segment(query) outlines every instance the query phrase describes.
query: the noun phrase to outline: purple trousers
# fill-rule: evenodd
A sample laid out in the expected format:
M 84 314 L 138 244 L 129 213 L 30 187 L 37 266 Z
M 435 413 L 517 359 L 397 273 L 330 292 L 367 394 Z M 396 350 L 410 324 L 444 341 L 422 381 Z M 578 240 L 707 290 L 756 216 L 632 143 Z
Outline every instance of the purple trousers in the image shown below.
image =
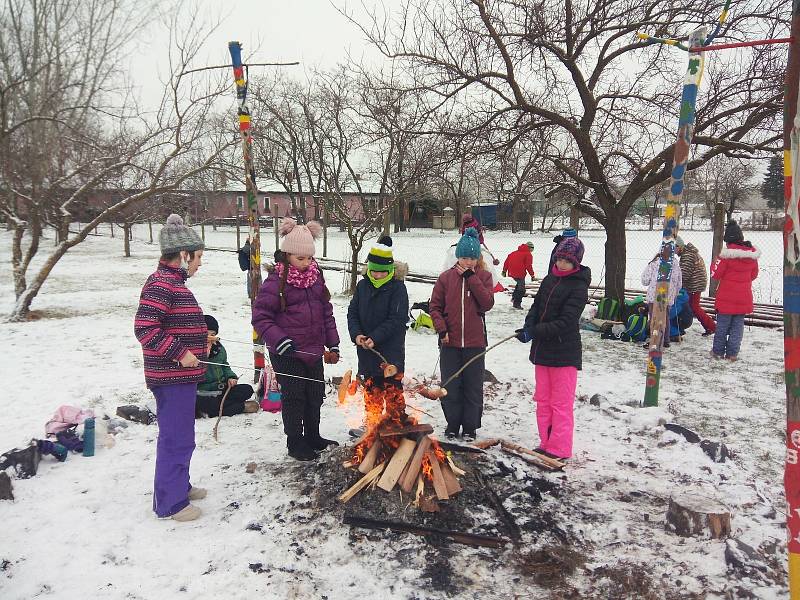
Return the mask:
M 157 417 L 159 428 L 155 470 L 153 508 L 158 517 L 167 517 L 180 511 L 189 504 L 188 493 L 191 488 L 189 473 L 190 462 L 195 446 L 195 404 L 197 388 L 197 383 L 185 383 L 151 387 L 157 403 Z

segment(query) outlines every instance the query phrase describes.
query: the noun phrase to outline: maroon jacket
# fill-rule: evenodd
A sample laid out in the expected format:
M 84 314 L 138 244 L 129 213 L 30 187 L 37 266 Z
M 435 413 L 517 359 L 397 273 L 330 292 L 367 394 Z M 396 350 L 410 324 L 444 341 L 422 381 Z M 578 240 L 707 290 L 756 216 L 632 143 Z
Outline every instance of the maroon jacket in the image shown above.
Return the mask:
M 484 317 L 485 313 L 493 307 L 494 301 L 492 278 L 488 271 L 481 269 L 465 279 L 454 267 L 440 274 L 434 287 L 430 302 L 430 312 L 437 334 L 448 333 L 448 342 L 442 345 L 461 348 L 483 348 L 487 346 L 487 341 Z

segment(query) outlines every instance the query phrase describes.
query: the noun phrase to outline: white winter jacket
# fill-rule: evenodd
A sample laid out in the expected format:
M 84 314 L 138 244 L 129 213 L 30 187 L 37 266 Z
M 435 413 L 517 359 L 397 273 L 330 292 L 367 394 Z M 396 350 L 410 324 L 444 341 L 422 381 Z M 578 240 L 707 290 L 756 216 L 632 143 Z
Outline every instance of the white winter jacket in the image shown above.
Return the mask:
M 658 271 L 661 261 L 660 257 L 649 263 L 642 274 L 642 284 L 647 286 L 646 301 L 649 304 L 655 302 L 655 298 L 658 275 Z M 668 296 L 668 306 L 672 306 L 682 286 L 682 273 L 675 254 L 672 259 L 672 266 Z

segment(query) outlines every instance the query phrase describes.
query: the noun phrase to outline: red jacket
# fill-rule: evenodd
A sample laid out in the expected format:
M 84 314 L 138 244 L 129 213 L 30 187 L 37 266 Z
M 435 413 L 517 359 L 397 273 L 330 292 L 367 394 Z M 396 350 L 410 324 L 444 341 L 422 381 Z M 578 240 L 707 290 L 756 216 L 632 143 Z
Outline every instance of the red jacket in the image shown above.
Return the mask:
M 527 272 L 533 280 L 535 276 L 533 266 L 533 259 L 530 247 L 526 244 L 521 244 L 516 251 L 509 254 L 504 263 L 502 271 L 510 277 L 516 279 L 524 279 Z
M 755 247 L 731 243 L 722 251 L 711 268 L 711 278 L 720 281 L 716 294 L 715 305 L 718 313 L 739 315 L 753 313 L 752 281 L 758 276 L 758 259 L 761 253 Z
M 440 274 L 434 286 L 430 302 L 430 314 L 438 334 L 448 333 L 448 342 L 441 345 L 462 348 L 483 348 L 487 346 L 484 316 L 493 306 L 494 300 L 492 278 L 488 271 L 481 269 L 464 279 L 454 267 Z

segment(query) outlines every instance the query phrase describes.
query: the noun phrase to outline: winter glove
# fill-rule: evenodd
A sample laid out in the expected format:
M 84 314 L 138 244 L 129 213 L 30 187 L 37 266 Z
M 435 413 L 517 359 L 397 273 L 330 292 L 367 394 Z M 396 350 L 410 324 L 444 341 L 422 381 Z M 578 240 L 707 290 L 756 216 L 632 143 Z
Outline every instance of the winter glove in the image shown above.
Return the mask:
M 327 364 L 337 364 L 339 360 L 340 356 L 339 347 L 331 347 L 328 351 L 324 353 L 324 362 Z
M 283 356 L 295 351 L 295 346 L 292 339 L 288 337 L 285 337 L 277 344 L 276 349 L 277 354 Z
M 517 333 L 516 337 L 520 342 L 525 343 L 529 342 L 533 339 L 525 328 L 515 330 L 516 335 Z
M 506 271 L 502 271 L 502 276 L 504 277 L 508 276 L 507 275 Z
M 462 274 L 463 279 L 467 279 L 476 273 L 474 271 L 470 269 L 466 269 Z
M 493 264 L 494 266 L 498 266 L 500 263 L 499 259 L 495 258 L 493 260 Z

